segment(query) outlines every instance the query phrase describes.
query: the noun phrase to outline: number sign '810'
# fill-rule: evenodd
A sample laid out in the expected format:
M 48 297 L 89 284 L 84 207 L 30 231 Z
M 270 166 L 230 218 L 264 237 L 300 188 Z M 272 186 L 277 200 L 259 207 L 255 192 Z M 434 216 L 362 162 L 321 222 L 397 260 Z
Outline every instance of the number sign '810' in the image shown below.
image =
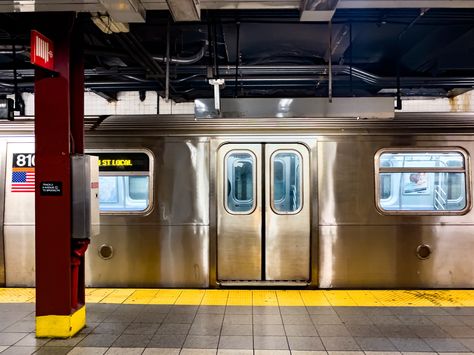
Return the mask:
M 35 154 L 33 153 L 15 153 L 17 154 L 13 154 L 13 167 L 19 167 L 17 168 L 28 167 L 35 167 Z

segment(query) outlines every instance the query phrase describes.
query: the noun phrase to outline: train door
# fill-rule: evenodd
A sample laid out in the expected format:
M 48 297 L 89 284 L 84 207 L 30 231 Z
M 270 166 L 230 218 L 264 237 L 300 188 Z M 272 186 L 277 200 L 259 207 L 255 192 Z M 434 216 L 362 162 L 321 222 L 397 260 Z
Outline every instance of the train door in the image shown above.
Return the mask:
M 220 282 L 233 281 L 310 281 L 310 192 L 309 153 L 306 147 L 301 144 L 286 144 L 225 144 L 218 150 L 217 177 L 217 277 Z

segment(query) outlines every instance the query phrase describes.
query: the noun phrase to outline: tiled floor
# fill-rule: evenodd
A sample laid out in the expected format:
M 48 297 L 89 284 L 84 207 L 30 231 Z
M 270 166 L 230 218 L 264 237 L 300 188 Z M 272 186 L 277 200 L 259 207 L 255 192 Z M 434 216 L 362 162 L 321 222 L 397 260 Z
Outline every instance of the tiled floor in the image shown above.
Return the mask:
M 474 307 L 441 307 L 315 306 L 269 306 L 195 305 L 92 303 L 87 305 L 87 327 L 73 338 L 62 340 L 36 339 L 34 335 L 34 303 L 2 303 L 0 307 L 0 354 L 120 354 L 205 355 L 209 354 L 236 355 L 289 355 L 345 354 L 349 355 L 361 353 L 373 354 L 422 353 L 474 353 Z

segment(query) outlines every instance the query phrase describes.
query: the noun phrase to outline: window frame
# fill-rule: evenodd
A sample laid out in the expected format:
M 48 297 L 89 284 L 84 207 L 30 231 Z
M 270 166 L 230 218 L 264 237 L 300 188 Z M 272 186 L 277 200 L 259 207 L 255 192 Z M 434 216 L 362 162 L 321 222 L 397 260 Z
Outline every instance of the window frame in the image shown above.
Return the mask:
M 258 165 L 257 157 L 253 151 L 245 149 L 234 149 L 227 152 L 224 157 L 224 197 L 223 201 L 225 210 L 230 214 L 235 215 L 251 215 L 255 210 L 257 206 L 257 163 Z M 252 173 L 252 195 L 253 199 L 252 206 L 248 211 L 233 211 L 229 209 L 228 204 L 229 199 L 228 182 L 228 159 L 231 154 L 249 154 L 253 158 Z
M 300 152 L 296 150 L 292 149 L 278 149 L 271 154 L 269 163 L 270 167 L 270 206 L 273 212 L 278 215 L 294 215 L 298 214 L 302 211 L 304 202 L 304 188 L 303 184 L 304 164 L 303 158 Z M 274 181 L 275 173 L 274 164 L 276 155 L 281 153 L 290 153 L 294 154 L 298 157 L 300 164 L 299 184 L 300 190 L 300 204 L 299 208 L 294 211 L 279 211 L 275 208 L 274 191 Z
M 459 147 L 391 147 L 377 150 L 374 157 L 375 197 L 375 205 L 378 212 L 383 215 L 416 215 L 437 216 L 464 215 L 471 209 L 470 172 L 470 156 L 463 148 Z M 466 204 L 462 210 L 387 210 L 381 206 L 380 189 L 380 174 L 386 173 L 463 173 L 465 177 L 464 182 Z M 386 153 L 411 153 L 418 154 L 423 153 L 427 154 L 434 153 L 459 153 L 463 158 L 463 167 L 380 167 L 380 157 Z
M 149 180 L 148 193 L 148 205 L 146 209 L 137 211 L 100 211 L 100 215 L 149 215 L 154 207 L 153 195 L 154 187 L 153 176 L 154 178 L 154 155 L 151 150 L 144 148 L 127 148 L 123 149 L 86 149 L 85 153 L 91 155 L 96 155 L 102 153 L 143 153 L 147 155 L 149 160 L 149 168 L 148 172 L 142 171 L 125 171 L 121 172 L 107 171 L 101 172 L 99 167 L 99 177 L 102 176 L 148 176 Z M 100 192 L 100 185 L 99 187 L 99 194 Z

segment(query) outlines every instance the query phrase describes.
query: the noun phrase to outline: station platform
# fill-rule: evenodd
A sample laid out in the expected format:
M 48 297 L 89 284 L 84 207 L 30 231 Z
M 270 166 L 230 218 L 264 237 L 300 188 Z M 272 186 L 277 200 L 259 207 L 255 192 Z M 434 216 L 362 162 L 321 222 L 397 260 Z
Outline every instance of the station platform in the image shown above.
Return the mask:
M 176 289 L 86 289 L 87 327 L 72 338 L 57 340 L 35 338 L 34 289 L 0 288 L 0 354 L 131 354 L 196 355 L 201 354 L 254 355 L 381 354 L 474 353 L 474 290 L 222 290 Z

